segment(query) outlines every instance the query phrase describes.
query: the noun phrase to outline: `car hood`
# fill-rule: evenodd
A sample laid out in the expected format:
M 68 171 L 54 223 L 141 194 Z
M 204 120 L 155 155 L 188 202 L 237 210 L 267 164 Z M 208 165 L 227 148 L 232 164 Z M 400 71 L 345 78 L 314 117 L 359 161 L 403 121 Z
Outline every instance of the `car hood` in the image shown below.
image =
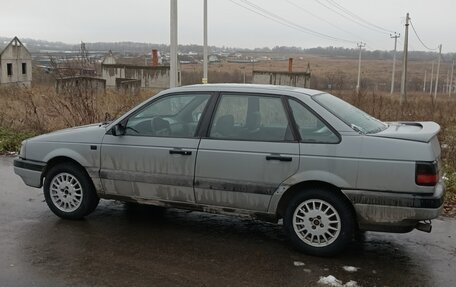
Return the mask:
M 428 121 L 430 122 L 388 122 L 388 128 L 382 131 L 375 134 L 370 134 L 369 136 L 389 138 L 408 140 L 422 142 L 430 142 L 432 138 L 436 136 L 440 132 L 440 127 L 437 123 Z
M 106 126 L 108 125 L 98 123 L 100 124 L 94 124 L 76 127 L 55 131 L 50 133 L 41 135 L 30 139 L 27 141 L 34 142 L 32 141 L 41 142 L 60 142 L 83 143 L 101 143 L 103 137 L 106 132 Z

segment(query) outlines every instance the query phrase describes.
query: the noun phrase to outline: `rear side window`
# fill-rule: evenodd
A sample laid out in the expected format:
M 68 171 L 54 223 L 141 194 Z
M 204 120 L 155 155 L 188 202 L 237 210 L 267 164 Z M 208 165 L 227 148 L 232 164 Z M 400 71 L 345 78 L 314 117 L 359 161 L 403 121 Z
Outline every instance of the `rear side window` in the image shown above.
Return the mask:
M 211 127 L 209 136 L 212 138 L 238 140 L 261 141 L 289 141 L 293 139 L 285 110 L 280 97 L 257 96 L 243 95 L 223 95 L 220 100 Z
M 295 121 L 298 127 L 299 133 L 301 138 L 301 142 L 316 143 L 338 143 L 339 139 L 337 135 L 322 121 L 305 107 L 305 106 L 298 102 L 294 100 L 289 100 L 289 102 L 293 115 Z
M 320 94 L 313 97 L 313 99 L 348 125 L 353 129 L 363 134 L 372 134 L 377 133 L 387 128 L 388 125 L 371 116 L 363 111 L 336 97 L 329 94 Z

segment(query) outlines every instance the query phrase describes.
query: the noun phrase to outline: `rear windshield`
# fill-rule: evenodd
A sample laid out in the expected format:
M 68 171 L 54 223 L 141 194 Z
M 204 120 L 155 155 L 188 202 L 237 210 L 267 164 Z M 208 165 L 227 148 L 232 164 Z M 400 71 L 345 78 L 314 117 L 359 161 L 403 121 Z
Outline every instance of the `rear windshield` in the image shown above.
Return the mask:
M 366 134 L 370 134 L 379 132 L 387 128 L 387 124 L 386 124 L 355 107 L 337 97 L 333 96 L 329 94 L 320 94 L 312 97 L 313 99 L 356 131 Z

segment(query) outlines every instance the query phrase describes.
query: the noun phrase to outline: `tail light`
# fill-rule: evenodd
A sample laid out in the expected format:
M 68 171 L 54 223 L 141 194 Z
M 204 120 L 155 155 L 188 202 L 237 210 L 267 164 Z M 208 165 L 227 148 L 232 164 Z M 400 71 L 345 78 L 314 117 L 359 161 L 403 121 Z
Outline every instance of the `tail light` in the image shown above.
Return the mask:
M 437 162 L 416 162 L 416 166 L 415 181 L 417 185 L 426 186 L 433 186 L 437 184 L 439 180 L 439 173 L 438 166 Z

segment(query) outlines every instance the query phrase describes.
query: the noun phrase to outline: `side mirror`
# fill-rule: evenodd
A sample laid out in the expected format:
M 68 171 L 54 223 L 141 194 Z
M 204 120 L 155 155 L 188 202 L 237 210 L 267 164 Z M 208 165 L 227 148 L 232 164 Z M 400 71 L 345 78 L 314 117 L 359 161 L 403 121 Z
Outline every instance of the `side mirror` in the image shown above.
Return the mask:
M 112 135 L 115 136 L 121 136 L 125 134 L 125 127 L 121 126 L 123 125 L 119 123 L 115 125 L 112 129 Z

